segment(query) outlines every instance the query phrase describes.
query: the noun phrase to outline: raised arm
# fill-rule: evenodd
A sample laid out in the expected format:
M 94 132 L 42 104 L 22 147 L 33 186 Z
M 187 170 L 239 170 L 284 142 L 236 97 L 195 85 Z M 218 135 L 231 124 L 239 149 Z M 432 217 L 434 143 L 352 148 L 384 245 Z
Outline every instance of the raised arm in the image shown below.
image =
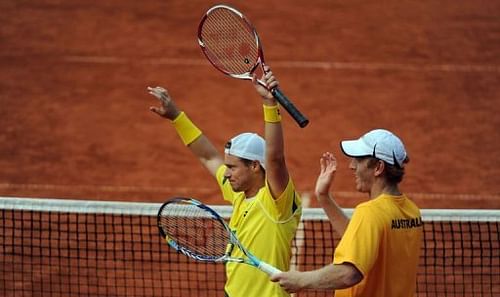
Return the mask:
M 333 228 L 339 236 L 343 236 L 349 222 L 348 218 L 330 194 L 330 188 L 335 175 L 337 164 L 336 160 L 332 153 L 326 152 L 320 157 L 320 173 L 317 179 L 315 193 L 318 201 L 325 211 Z
M 162 117 L 170 120 L 184 144 L 198 157 L 201 162 L 214 177 L 218 168 L 222 165 L 224 161 L 222 156 L 206 136 L 194 124 L 187 116 L 185 113 L 178 108 L 166 89 L 159 87 L 148 87 L 149 93 L 157 98 L 160 102 L 160 106 L 151 106 L 150 110 Z
M 269 90 L 279 85 L 278 82 L 268 66 L 264 66 L 265 73 L 261 79 L 267 86 L 267 89 L 257 82 L 256 77 L 254 77 L 254 85 L 258 94 L 262 97 L 263 101 L 265 128 L 266 152 L 266 171 L 267 181 L 274 199 L 277 199 L 285 189 L 288 183 L 289 176 L 285 160 L 283 133 L 281 122 L 281 117 L 278 104 Z

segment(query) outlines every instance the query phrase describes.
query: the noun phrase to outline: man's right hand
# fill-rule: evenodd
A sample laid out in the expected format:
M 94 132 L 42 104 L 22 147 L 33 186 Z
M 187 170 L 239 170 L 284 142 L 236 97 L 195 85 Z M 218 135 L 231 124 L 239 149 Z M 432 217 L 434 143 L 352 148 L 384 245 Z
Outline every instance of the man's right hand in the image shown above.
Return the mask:
M 167 90 L 158 86 L 153 88 L 149 87 L 147 88 L 149 93 L 154 96 L 160 101 L 161 105 L 159 106 L 150 106 L 150 110 L 160 116 L 168 119 L 173 120 L 180 114 L 180 110 L 179 110 L 170 96 Z
M 315 190 L 315 193 L 318 198 L 329 195 L 330 188 L 334 178 L 336 170 L 337 164 L 336 159 L 331 152 L 325 152 L 320 159 L 320 173 L 317 179 Z

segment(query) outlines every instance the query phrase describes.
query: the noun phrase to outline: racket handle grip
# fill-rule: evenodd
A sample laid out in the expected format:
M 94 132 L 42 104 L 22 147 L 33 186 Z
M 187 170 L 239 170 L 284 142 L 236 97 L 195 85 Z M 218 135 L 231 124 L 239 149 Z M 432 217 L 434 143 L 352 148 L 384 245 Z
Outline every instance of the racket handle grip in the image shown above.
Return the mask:
M 262 261 L 261 261 L 258 267 L 261 270 L 266 273 L 270 276 L 273 276 L 274 274 L 281 273 L 282 271 L 269 264 Z
M 275 98 L 280 104 L 292 117 L 298 124 L 301 128 L 304 128 L 309 122 L 309 121 L 293 104 L 281 91 L 279 88 L 275 88 L 270 91 Z

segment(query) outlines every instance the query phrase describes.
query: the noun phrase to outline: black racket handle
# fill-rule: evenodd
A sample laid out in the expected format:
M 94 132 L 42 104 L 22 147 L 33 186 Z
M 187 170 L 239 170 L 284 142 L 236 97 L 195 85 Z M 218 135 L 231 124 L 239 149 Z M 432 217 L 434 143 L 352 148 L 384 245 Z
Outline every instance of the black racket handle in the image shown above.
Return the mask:
M 286 110 L 298 124 L 301 128 L 303 128 L 308 125 L 309 121 L 293 104 L 281 91 L 279 88 L 275 88 L 270 91 L 275 98 Z

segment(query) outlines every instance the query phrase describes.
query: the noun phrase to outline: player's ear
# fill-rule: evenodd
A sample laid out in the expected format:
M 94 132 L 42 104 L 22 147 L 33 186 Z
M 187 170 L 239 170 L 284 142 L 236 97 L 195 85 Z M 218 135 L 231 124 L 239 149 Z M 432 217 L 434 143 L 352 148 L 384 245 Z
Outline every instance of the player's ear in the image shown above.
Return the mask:
M 253 160 L 251 166 L 252 166 L 252 170 L 256 172 L 260 170 L 260 162 L 255 160 Z
M 381 160 L 377 160 L 377 163 L 374 169 L 374 175 L 377 176 L 381 176 L 385 169 L 385 162 Z

